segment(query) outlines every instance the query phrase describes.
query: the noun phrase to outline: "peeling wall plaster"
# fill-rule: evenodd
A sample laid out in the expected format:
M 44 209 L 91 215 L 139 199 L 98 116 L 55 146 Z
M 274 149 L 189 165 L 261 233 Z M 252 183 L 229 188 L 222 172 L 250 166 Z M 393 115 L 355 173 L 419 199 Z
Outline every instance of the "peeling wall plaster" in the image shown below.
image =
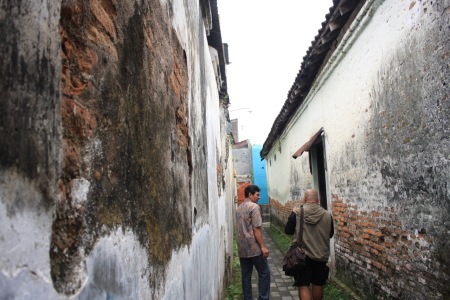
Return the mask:
M 61 1 L 24 1 L 1 6 L 0 14 L 5 20 L 0 28 L 6 40 L 0 41 L 5 50 L 0 56 L 6 63 L 1 69 L 3 97 L 1 103 L 0 138 L 7 142 L 1 144 L 0 211 L 1 215 L 0 298 L 15 297 L 22 299 L 168 299 L 174 296 L 187 299 L 220 299 L 228 278 L 232 251 L 232 216 L 234 190 L 225 115 L 218 96 L 217 83 L 198 2 L 168 1 L 65 0 Z

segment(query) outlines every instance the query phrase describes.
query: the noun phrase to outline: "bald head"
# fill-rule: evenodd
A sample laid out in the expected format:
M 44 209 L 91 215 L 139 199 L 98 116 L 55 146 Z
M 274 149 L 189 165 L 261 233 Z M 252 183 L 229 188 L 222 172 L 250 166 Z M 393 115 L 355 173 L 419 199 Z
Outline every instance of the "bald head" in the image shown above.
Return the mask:
M 318 203 L 318 194 L 316 190 L 312 189 L 307 189 L 305 193 L 305 202 L 308 203 Z

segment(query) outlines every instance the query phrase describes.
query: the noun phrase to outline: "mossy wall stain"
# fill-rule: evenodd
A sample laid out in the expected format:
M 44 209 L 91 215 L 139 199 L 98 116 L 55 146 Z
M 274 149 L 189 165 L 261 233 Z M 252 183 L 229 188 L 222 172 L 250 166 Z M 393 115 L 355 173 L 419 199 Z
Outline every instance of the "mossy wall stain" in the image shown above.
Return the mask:
M 124 3 L 112 0 L 82 0 L 76 1 L 64 0 L 62 4 L 60 28 L 63 60 L 61 88 L 63 92 L 63 104 L 62 108 L 64 152 L 63 171 L 60 183 L 60 191 L 64 199 L 57 209 L 57 216 L 53 225 L 52 246 L 50 252 L 54 285 L 58 291 L 69 295 L 77 292 L 83 283 L 79 276 L 86 258 L 100 236 L 107 234 L 108 228 L 121 227 L 131 228 L 139 238 L 140 243 L 148 248 L 149 258 L 148 264 L 159 274 L 149 274 L 151 284 L 157 285 L 173 250 L 191 242 L 191 179 L 193 172 L 193 162 L 190 146 L 191 142 L 187 93 L 189 84 L 186 55 L 168 24 L 167 14 L 157 0 Z M 71 182 L 79 178 L 86 178 L 90 183 L 88 199 L 81 208 L 74 203 Z
M 59 99 L 60 95 L 59 82 L 60 63 L 59 44 L 56 39 L 57 33 L 57 28 L 52 28 L 53 17 L 47 17 L 38 35 L 25 29 L 29 27 L 33 27 L 39 18 L 32 19 L 28 17 L 36 8 L 34 3 L 23 7 L 16 0 L 1 4 L 0 12 L 2 16 L 0 23 L 0 43 L 2 47 L 0 55 L 0 89 L 2 97 L 0 104 L 0 171 L 10 171 L 31 181 L 42 194 L 41 203 L 45 211 L 51 211 L 55 200 L 55 188 L 60 170 L 60 148 L 58 142 L 61 137 L 59 110 Z M 53 5 L 50 0 L 48 6 L 41 11 L 49 16 L 59 15 L 58 5 Z M 21 199 L 27 202 L 27 206 L 36 206 L 35 199 L 31 198 Z M 17 207 L 16 212 L 22 212 L 21 208 Z
M 449 36 L 448 31 L 449 15 L 438 2 L 423 3 L 423 9 L 434 19 L 421 25 L 423 32 L 405 37 L 410 47 L 399 47 L 394 55 L 382 62 L 376 83 L 370 93 L 370 103 L 365 112 L 371 116 L 364 133 L 364 144 L 348 141 L 342 161 L 331 171 L 337 178 L 340 171 L 343 175 L 351 170 L 366 169 L 355 182 L 343 176 L 334 188 L 333 203 L 337 224 L 337 267 L 342 271 L 343 279 L 351 281 L 362 295 L 384 300 L 388 292 L 393 299 L 447 299 L 450 295 L 446 282 L 450 277 L 449 226 L 450 200 L 448 176 L 450 169 L 448 148 L 450 150 L 450 104 L 447 100 L 449 93 L 449 62 L 447 57 Z M 361 146 L 367 150 L 366 161 L 362 162 L 357 149 Z M 381 186 L 371 185 L 371 180 L 380 178 Z M 360 207 L 369 207 L 374 211 L 363 211 Z

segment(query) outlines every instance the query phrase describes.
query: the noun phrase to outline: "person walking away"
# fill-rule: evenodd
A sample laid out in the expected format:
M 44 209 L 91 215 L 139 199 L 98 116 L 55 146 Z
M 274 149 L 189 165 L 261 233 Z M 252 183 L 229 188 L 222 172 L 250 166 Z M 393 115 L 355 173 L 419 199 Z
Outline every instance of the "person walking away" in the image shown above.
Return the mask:
M 319 200 L 317 191 L 313 189 L 309 189 L 305 192 L 304 199 L 304 205 L 303 248 L 306 254 L 306 265 L 295 277 L 294 286 L 298 286 L 299 300 L 311 300 L 310 286 L 312 283 L 312 300 L 322 300 L 323 296 L 323 287 L 328 279 L 329 269 L 326 264 L 329 258 L 330 252 L 330 240 L 334 234 L 334 230 L 333 221 L 331 213 L 319 206 Z M 293 209 L 289 217 L 285 227 L 285 233 L 291 235 L 295 234 L 293 242 L 297 242 L 300 225 L 300 216 L 301 210 L 300 206 Z
M 252 293 L 251 278 L 254 265 L 258 273 L 258 287 L 259 295 L 258 300 L 268 300 L 270 296 L 270 272 L 267 259 L 269 255 L 269 252 L 265 245 L 262 234 L 262 222 L 261 209 L 257 203 L 260 198 L 260 188 L 255 185 L 249 185 L 244 189 L 245 201 L 236 209 L 237 234 L 237 238 L 238 253 L 240 260 L 242 279 L 242 284 L 244 300 L 252 300 Z

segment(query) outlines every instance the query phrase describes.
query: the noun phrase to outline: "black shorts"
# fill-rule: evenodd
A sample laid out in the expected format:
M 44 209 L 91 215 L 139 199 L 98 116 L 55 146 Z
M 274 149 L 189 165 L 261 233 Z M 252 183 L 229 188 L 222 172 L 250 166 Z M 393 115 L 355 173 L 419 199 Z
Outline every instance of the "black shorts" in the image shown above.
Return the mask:
M 294 275 L 295 281 L 293 286 L 310 286 L 310 284 L 317 286 L 324 286 L 328 278 L 329 273 L 329 269 L 325 262 L 321 262 L 313 260 L 306 256 L 306 265 L 295 277 Z

